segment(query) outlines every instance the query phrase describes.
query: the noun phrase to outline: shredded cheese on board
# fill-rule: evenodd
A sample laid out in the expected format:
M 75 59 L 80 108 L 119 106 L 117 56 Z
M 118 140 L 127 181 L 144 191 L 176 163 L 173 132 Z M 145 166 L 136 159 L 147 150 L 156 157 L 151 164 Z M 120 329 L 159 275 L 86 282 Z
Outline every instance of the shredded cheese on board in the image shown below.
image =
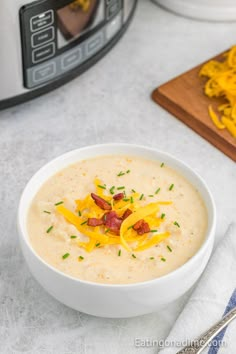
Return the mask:
M 230 134 L 236 139 L 236 45 L 231 50 L 224 55 L 224 59 L 222 62 L 214 60 L 207 62 L 201 69 L 199 75 L 203 77 L 207 77 L 208 79 L 204 87 L 204 91 L 207 96 L 211 98 L 214 97 L 222 97 L 226 99 L 226 104 L 217 106 L 218 114 L 213 109 L 212 105 L 209 105 L 209 115 L 212 121 L 217 128 L 222 130 L 227 129 Z

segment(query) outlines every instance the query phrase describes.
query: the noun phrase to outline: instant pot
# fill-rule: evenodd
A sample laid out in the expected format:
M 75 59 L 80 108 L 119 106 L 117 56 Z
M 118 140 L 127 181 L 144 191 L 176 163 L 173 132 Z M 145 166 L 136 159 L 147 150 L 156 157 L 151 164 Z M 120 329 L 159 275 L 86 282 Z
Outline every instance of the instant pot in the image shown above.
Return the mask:
M 18 0 L 1 0 L 0 23 L 0 76 L 1 80 L 0 89 L 0 108 L 5 108 L 25 101 L 47 92 L 69 81 L 90 67 L 108 52 L 125 31 L 135 10 L 137 0 L 40 0 L 36 1 Z

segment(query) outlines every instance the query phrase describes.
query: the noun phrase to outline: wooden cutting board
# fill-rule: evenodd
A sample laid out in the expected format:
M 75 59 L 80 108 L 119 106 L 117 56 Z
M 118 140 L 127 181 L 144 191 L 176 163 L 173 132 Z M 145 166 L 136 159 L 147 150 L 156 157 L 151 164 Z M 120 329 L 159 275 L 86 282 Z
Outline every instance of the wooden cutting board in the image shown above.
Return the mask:
M 152 94 L 152 97 L 154 101 L 171 113 L 208 141 L 219 149 L 236 162 L 236 141 L 227 130 L 218 130 L 212 122 L 208 114 L 208 107 L 211 103 L 215 109 L 220 103 L 225 103 L 224 99 L 210 99 L 205 95 L 203 90 L 205 81 L 204 79 L 199 77 L 199 73 L 200 69 L 204 63 L 162 85 L 154 90 Z M 212 59 L 220 60 L 224 53 L 223 53 Z

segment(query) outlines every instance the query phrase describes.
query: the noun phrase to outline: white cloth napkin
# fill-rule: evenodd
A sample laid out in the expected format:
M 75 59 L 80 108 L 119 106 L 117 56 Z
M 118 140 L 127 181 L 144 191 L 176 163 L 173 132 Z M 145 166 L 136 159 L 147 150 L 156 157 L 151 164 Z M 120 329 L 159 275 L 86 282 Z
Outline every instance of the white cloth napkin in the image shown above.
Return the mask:
M 160 350 L 159 354 L 173 354 L 178 352 L 183 346 L 187 345 L 187 341 L 196 339 L 200 335 L 207 330 L 219 320 L 227 312 L 236 306 L 236 224 L 231 224 L 227 231 L 225 236 L 218 246 L 196 288 L 193 292 L 187 304 L 177 320 L 165 342 L 164 349 Z M 212 346 L 205 349 L 202 353 L 215 354 L 236 354 L 236 320 L 234 320 L 225 331 L 223 331 L 212 341 Z

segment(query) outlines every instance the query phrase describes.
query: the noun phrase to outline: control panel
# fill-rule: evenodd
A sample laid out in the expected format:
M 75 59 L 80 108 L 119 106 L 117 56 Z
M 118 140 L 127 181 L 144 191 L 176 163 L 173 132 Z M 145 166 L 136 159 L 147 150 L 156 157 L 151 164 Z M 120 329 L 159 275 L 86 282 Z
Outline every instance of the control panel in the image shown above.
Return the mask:
M 28 88 L 33 88 L 47 84 L 47 82 L 52 81 L 84 63 L 94 56 L 111 41 L 111 40 L 121 29 L 123 25 L 123 0 L 90 0 L 91 6 L 87 13 L 77 5 L 77 13 L 74 6 L 80 0 L 59 0 L 55 2 L 54 0 L 40 0 L 24 6 L 20 10 L 20 18 L 22 47 L 24 86 Z

